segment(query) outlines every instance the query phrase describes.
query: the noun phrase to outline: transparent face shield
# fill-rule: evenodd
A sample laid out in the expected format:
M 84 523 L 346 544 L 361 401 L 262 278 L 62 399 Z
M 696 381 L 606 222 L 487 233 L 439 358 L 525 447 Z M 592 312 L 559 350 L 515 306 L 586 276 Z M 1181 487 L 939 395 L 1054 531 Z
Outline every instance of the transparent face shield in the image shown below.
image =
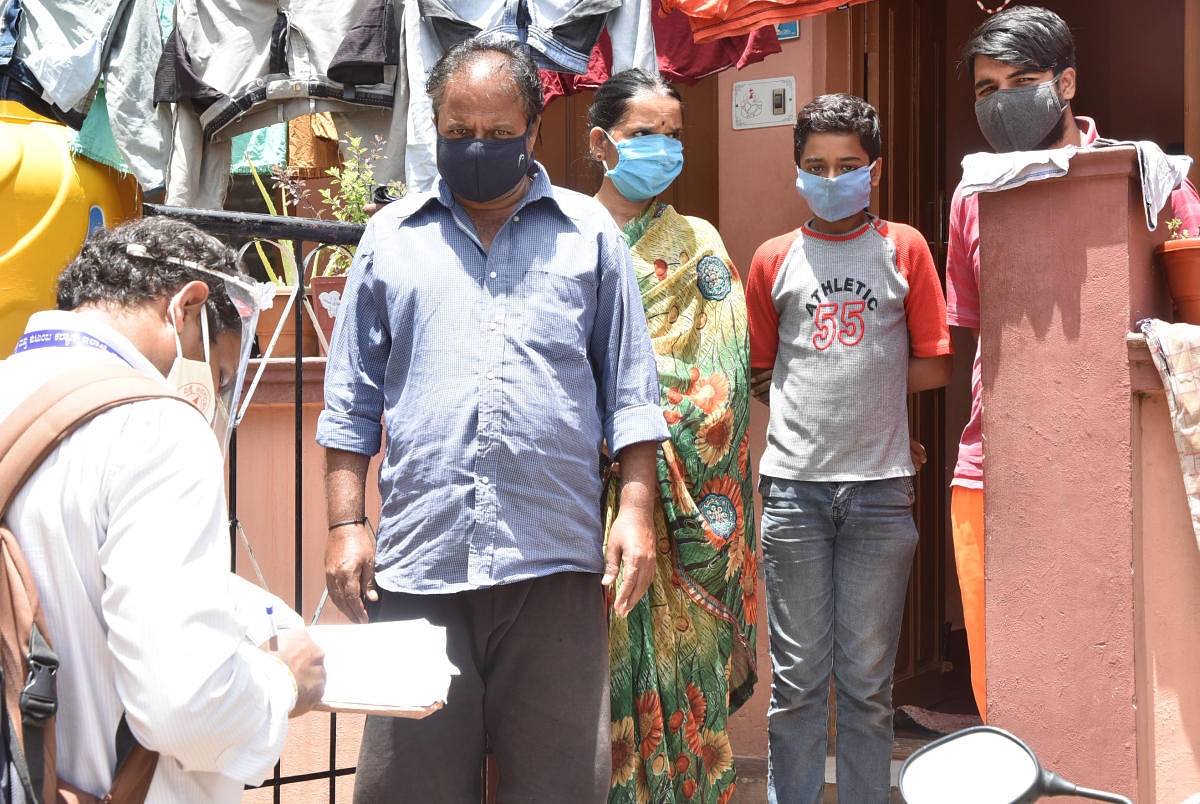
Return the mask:
M 238 339 L 237 361 L 233 371 L 216 378 L 220 386 L 215 388 L 215 407 L 212 426 L 223 455 L 234 427 L 247 367 L 254 341 L 256 323 L 261 310 L 271 308 L 275 291 L 273 284 L 261 283 L 212 270 L 197 262 L 175 257 L 156 258 L 148 254 L 144 246 L 137 244 L 130 244 L 125 248 L 130 255 L 152 259 L 160 259 L 219 280 L 223 284 L 225 292 L 240 320 L 240 331 L 232 332 Z M 205 325 L 203 334 L 206 358 L 212 360 L 217 353 L 208 341 L 208 331 Z M 206 303 L 204 312 L 206 325 L 210 311 Z

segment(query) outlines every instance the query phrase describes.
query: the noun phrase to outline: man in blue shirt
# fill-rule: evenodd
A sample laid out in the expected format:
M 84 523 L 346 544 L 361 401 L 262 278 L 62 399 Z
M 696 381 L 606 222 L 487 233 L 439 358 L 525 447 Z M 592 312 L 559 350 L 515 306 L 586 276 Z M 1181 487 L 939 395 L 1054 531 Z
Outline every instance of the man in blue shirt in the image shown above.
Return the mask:
M 384 208 L 369 222 L 351 271 L 331 349 L 317 439 L 327 450 L 327 581 L 333 602 L 355 622 L 367 620 L 363 599 L 377 604 L 376 619 L 424 618 L 447 628 L 449 657 L 459 667 L 446 708 L 421 721 L 368 717 L 358 764 L 355 801 L 407 800 L 478 803 L 485 742 L 499 761 L 499 800 L 528 802 L 605 801 L 610 777 L 607 628 L 601 585 L 617 585 L 614 610 L 624 616 L 648 588 L 654 569 L 653 507 L 657 445 L 668 437 L 646 322 L 627 248 L 608 214 L 590 198 L 551 185 L 532 155 L 543 101 L 533 60 L 515 44 L 473 38 L 452 48 L 432 69 L 427 85 L 437 123 L 439 180 L 433 192 L 409 196 Z M 602 546 L 600 455 L 604 444 L 621 466 L 621 506 L 605 552 Z M 369 460 L 387 433 L 380 477 L 382 507 L 377 548 L 365 524 L 364 489 Z

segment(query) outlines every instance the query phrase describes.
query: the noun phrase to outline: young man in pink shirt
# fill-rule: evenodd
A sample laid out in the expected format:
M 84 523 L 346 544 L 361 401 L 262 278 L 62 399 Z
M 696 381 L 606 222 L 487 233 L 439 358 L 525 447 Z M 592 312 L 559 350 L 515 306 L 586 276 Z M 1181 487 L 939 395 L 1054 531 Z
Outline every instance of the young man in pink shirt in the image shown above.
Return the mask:
M 1068 25 L 1054 12 L 1037 6 L 1013 6 L 988 18 L 975 31 L 963 49 L 962 60 L 972 75 L 977 123 L 995 151 L 1041 150 L 1073 146 L 1087 147 L 1096 143 L 1099 137 L 1094 119 L 1074 114 L 1071 103 L 1076 93 L 1077 79 L 1074 41 Z M 984 639 L 984 552 L 980 358 L 977 346 L 972 375 L 972 410 L 960 443 L 952 487 L 951 516 L 957 566 L 972 669 L 972 685 L 981 716 L 987 717 Z M 969 328 L 978 342 L 979 327 L 979 238 L 978 195 L 963 197 L 961 184 L 952 197 L 946 280 L 947 320 L 950 325 Z M 1171 195 L 1173 214 L 1194 232 L 1200 224 L 1200 197 L 1192 183 L 1187 181 Z

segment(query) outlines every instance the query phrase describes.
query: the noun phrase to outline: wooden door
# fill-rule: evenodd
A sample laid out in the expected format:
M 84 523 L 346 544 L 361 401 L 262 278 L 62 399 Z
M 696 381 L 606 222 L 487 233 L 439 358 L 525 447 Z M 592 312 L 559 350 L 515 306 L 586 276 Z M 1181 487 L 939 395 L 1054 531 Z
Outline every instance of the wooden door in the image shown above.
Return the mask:
M 879 216 L 914 226 L 925 235 L 940 273 L 944 271 L 945 227 L 943 103 L 945 79 L 945 0 L 881 0 L 832 14 L 828 21 L 827 72 L 829 91 L 846 91 L 866 98 L 880 111 L 883 143 L 883 175 L 872 207 Z M 910 426 L 915 438 L 925 445 L 929 461 L 916 478 L 917 494 L 913 513 L 921 536 L 912 569 L 895 670 L 894 703 L 929 705 L 941 698 L 945 610 L 944 574 L 948 560 L 946 514 L 949 496 L 942 469 L 955 453 L 955 445 L 945 443 L 945 391 L 938 389 L 910 397 Z
M 677 85 L 683 100 L 684 112 L 684 168 L 678 179 L 659 197 L 661 201 L 672 204 L 679 213 L 702 217 L 717 227 L 719 209 L 717 163 L 717 76 L 710 76 L 693 86 Z M 594 93 L 588 91 L 552 101 L 545 110 L 535 154 L 546 168 L 552 182 L 591 195 L 598 190 L 602 177 L 602 168 L 590 158 L 587 146 L 587 111 Z

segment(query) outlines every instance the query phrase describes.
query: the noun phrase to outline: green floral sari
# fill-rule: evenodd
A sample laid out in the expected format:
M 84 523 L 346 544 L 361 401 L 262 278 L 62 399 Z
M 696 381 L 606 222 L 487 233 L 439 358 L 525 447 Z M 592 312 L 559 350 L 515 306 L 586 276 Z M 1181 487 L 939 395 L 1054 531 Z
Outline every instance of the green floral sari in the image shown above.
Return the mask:
M 631 250 L 656 355 L 664 409 L 672 439 L 658 453 L 659 499 L 654 512 L 658 546 L 656 575 L 649 591 L 625 620 L 610 613 L 610 641 L 613 777 L 608 800 L 613 804 L 684 802 L 727 803 L 733 795 L 735 776 L 726 725 L 729 716 L 749 698 L 756 681 L 755 657 L 757 548 L 752 479 L 747 456 L 750 410 L 748 333 L 743 287 L 715 229 L 702 219 L 682 217 L 667 205 L 655 204 L 623 229 Z M 605 489 L 606 533 L 617 511 L 617 484 L 610 479 Z

